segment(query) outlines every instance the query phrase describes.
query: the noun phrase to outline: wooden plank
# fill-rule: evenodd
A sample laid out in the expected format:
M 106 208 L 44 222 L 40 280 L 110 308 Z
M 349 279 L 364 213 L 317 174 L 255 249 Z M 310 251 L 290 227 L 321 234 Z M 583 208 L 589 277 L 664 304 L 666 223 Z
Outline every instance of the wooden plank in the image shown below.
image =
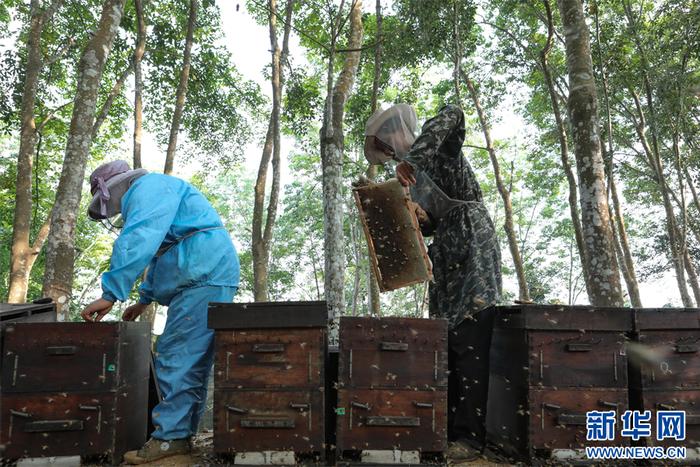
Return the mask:
M 296 328 L 323 327 L 327 326 L 328 320 L 327 306 L 325 301 L 316 301 L 312 302 L 264 302 L 242 303 L 209 303 L 208 327 L 214 329 L 253 329 L 276 328 Z
M 447 386 L 447 320 L 440 319 L 395 318 L 341 317 L 339 338 L 340 350 L 338 381 L 340 387 L 401 388 L 405 389 L 430 390 Z
M 354 389 L 340 388 L 338 392 L 338 400 L 337 409 L 340 409 L 336 422 L 338 450 L 342 453 L 346 451 L 377 450 L 418 450 L 424 452 L 441 452 L 447 449 L 447 389 L 428 391 L 401 389 Z
M 384 292 L 427 281 L 432 279 L 432 268 L 415 213 L 409 206 L 410 196 L 396 178 L 386 182 L 361 186 L 353 188 L 354 196 L 367 241 L 372 266 L 376 274 L 380 290 Z

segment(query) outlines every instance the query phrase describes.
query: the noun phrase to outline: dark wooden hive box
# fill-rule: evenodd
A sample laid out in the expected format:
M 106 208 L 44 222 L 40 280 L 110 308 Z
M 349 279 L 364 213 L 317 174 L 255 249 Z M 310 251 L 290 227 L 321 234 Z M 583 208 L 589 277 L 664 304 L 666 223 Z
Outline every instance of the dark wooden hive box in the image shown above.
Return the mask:
M 0 444 L 4 458 L 76 455 L 106 455 L 112 463 L 119 463 L 125 451 L 139 448 L 146 440 L 150 343 L 150 326 L 145 323 L 106 322 L 102 323 L 16 323 L 4 327 L 3 369 L 0 387 Z
M 342 457 L 346 451 L 379 450 L 393 450 L 431 452 L 441 452 L 446 449 L 447 435 L 447 320 L 397 318 L 340 317 L 337 424 L 337 448 Z
M 496 318 L 490 353 L 489 399 L 487 409 L 487 424 L 488 440 L 512 455 L 521 458 L 532 458 L 539 454 L 546 455 L 556 449 L 582 449 L 586 443 L 585 413 L 591 410 L 615 410 L 618 415 L 629 408 L 626 345 L 633 328 L 633 310 L 624 308 L 598 308 L 583 306 L 522 305 L 505 307 L 495 307 Z M 627 440 L 617 439 L 607 445 L 624 445 Z
M 325 363 L 327 356 L 327 306 L 325 302 L 262 302 L 242 304 L 209 304 L 209 327 L 215 331 L 214 450 L 219 453 L 236 453 L 270 451 L 294 451 L 298 453 L 316 453 L 322 457 L 325 448 Z
M 0 324 L 7 324 L 11 322 L 56 322 L 56 311 L 55 304 L 48 299 L 43 299 L 33 303 L 19 304 L 0 303 Z
M 654 422 L 657 410 L 684 410 L 686 414 L 686 440 L 680 443 L 672 439 L 657 441 L 655 437 L 645 439 L 647 445 L 681 445 L 689 447 L 700 447 L 700 309 L 667 308 L 651 309 L 635 309 L 634 322 L 634 338 L 657 356 L 657 361 L 644 361 L 630 364 L 630 392 L 631 402 L 642 410 L 650 410 Z
M 57 317 L 55 304 L 48 299 L 42 299 L 32 303 L 18 304 L 0 303 L 0 356 L 2 352 L 3 339 L 1 329 L 7 324 L 19 322 L 55 322 Z M 2 359 L 0 359 L 0 372 L 2 369 Z

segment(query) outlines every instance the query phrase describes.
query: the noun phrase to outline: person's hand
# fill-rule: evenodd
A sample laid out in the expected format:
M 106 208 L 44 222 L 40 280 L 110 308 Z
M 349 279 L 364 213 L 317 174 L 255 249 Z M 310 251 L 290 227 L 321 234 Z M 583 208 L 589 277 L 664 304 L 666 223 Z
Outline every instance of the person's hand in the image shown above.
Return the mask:
M 82 318 L 86 321 L 93 321 L 98 322 L 110 311 L 113 306 L 113 302 L 101 298 L 94 301 L 90 304 L 83 310 L 81 314 Z
M 419 225 L 421 232 L 424 236 L 432 236 L 435 230 L 435 225 L 432 219 L 428 213 L 419 206 L 416 202 L 410 201 L 409 208 L 415 212 Z
M 421 208 L 418 204 L 412 201 L 410 201 L 410 205 L 411 209 L 415 212 L 417 220 L 418 220 L 420 224 L 422 224 L 430 222 L 430 219 L 426 211 Z
M 400 183 L 404 186 L 415 185 L 416 181 L 413 168 L 408 162 L 404 161 L 398 164 L 396 168 L 396 176 Z
M 140 303 L 127 307 L 122 316 L 122 321 L 135 321 L 146 309 L 148 305 Z

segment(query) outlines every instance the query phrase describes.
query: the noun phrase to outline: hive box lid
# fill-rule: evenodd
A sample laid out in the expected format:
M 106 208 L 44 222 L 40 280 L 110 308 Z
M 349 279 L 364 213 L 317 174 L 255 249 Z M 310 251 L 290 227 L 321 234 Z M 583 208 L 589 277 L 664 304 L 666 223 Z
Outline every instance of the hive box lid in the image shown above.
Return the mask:
M 295 301 L 290 302 L 262 302 L 240 303 L 209 303 L 208 327 L 214 329 L 250 329 L 273 328 L 295 328 L 326 327 L 328 323 L 328 309 L 325 301 Z
M 578 331 L 633 331 L 633 309 L 621 307 L 598 307 L 587 305 L 566 306 L 560 305 L 544 305 L 535 304 L 531 305 L 500 306 L 492 307 L 492 311 L 497 313 L 496 328 L 510 328 L 561 331 L 571 330 Z
M 46 321 L 56 321 L 56 312 L 55 305 L 52 301 L 47 303 L 28 303 L 20 304 L 0 303 L 0 322 L 7 322 L 26 319 L 32 316 L 43 315 L 37 320 Z
M 700 329 L 700 308 L 637 308 L 635 311 L 634 322 L 636 331 L 651 330 L 689 330 Z

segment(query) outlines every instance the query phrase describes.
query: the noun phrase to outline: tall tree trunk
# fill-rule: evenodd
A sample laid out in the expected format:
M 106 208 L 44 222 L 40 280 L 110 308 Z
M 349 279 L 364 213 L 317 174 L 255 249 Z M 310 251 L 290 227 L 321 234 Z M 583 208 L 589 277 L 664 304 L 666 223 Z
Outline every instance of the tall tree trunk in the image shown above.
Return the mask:
M 700 284 L 696 270 L 693 262 L 687 249 L 685 249 L 684 254 L 684 262 L 686 270 L 688 274 L 688 282 L 690 283 L 691 287 L 696 304 L 700 304 Z
M 190 0 L 187 32 L 183 57 L 183 63 L 180 75 L 180 79 L 176 93 L 176 101 L 172 119 L 164 169 L 165 174 L 170 175 L 173 170 L 178 135 L 185 104 L 191 63 L 191 51 L 193 43 L 193 37 L 196 24 L 198 5 L 198 0 Z
M 260 163 L 255 188 L 252 233 L 252 249 L 254 280 L 254 296 L 256 301 L 267 301 L 269 296 L 268 277 L 273 228 L 276 218 L 280 184 L 280 124 L 282 100 L 282 93 L 284 82 L 282 68 L 288 54 L 288 44 L 291 27 L 294 0 L 288 0 L 286 10 L 282 48 L 280 49 L 277 37 L 277 0 L 269 0 L 269 30 L 271 46 L 272 64 L 271 80 L 273 100 L 266 138 Z M 272 158 L 273 176 L 270 197 L 268 202 L 266 219 L 264 219 L 265 205 L 265 196 L 268 167 Z
M 626 0 L 623 4 L 629 27 L 640 58 L 640 68 L 647 109 L 649 116 L 648 126 L 651 131 L 651 145 L 646 139 L 646 128 L 647 124 L 640 100 L 634 91 L 632 93 L 639 118 L 636 130 L 644 149 L 660 190 L 666 214 L 666 224 L 672 258 L 682 302 L 685 307 L 693 307 L 692 300 L 688 292 L 685 277 L 685 256 L 683 252 L 685 246 L 679 237 L 679 232 L 670 196 L 670 192 L 663 169 L 663 165 L 660 155 L 658 140 L 658 133 L 651 81 L 649 77 L 649 70 L 646 53 L 637 30 L 637 25 L 631 5 Z
M 605 65 L 602 56 L 602 44 L 600 38 L 600 31 L 598 11 L 598 6 L 596 1 L 595 10 L 596 40 L 598 47 L 598 56 L 606 114 L 607 154 L 608 168 L 607 172 L 608 182 L 608 193 L 615 209 L 610 211 L 610 216 L 613 220 L 612 226 L 619 263 L 627 288 L 631 303 L 633 307 L 642 307 L 642 303 L 633 260 L 631 253 L 621 205 L 615 180 L 614 167 L 613 131 L 607 74 Z
M 92 141 L 92 132 L 96 109 L 96 102 L 103 70 L 119 27 L 125 0 L 105 0 L 98 27 L 83 54 L 79 63 L 76 94 L 63 167 L 51 216 L 51 230 L 47 241 L 46 262 L 42 294 L 55 300 L 60 317 L 65 318 L 67 314 L 67 306 L 71 297 L 75 251 L 74 243 L 75 229 L 81 197 L 86 165 Z
M 589 298 L 594 306 L 623 306 L 623 300 L 621 291 L 618 266 L 615 254 L 606 193 L 604 167 L 599 136 L 599 128 L 597 94 L 593 72 L 588 29 L 585 20 L 581 0 L 559 0 L 558 3 L 564 29 L 569 85 L 568 107 L 573 136 L 578 171 L 583 233 L 588 261 L 590 278 L 589 285 Z
M 619 240 L 621 256 L 620 263 L 630 299 L 631 303 L 633 307 L 643 307 L 640 292 L 635 270 L 634 263 L 631 253 L 619 196 L 613 173 L 609 173 L 609 184 L 612 202 L 614 209 L 613 213 L 617 236 Z
M 513 260 L 519 287 L 519 299 L 523 301 L 530 301 L 530 297 L 524 271 L 523 263 L 516 236 L 513 219 L 512 204 L 509 190 L 506 187 L 502 179 L 500 171 L 500 167 L 492 141 L 490 131 L 490 126 L 483 111 L 478 94 L 471 79 L 462 71 L 464 80 L 469 91 L 473 104 L 476 109 L 486 146 L 493 168 L 497 187 L 503 201 L 505 214 L 505 221 L 504 226 L 506 233 L 512 258 Z
M 371 101 L 371 111 L 372 115 L 377 109 L 378 103 L 379 88 L 381 76 L 382 50 L 383 40 L 383 21 L 381 0 L 376 0 L 375 10 L 376 22 L 376 33 L 374 63 L 374 72 Z M 368 311 L 370 316 L 380 316 L 381 310 L 381 302 L 379 288 L 376 273 L 371 265 L 371 261 L 368 260 L 367 265 L 368 291 Z M 369 180 L 374 180 L 377 176 L 378 166 L 371 163 L 367 170 L 366 174 Z M 368 248 L 367 250 L 367 259 L 370 256 Z
M 133 169 L 142 168 L 141 152 L 142 142 L 143 106 L 142 98 L 143 90 L 142 59 L 145 53 L 147 31 L 144 17 L 143 4 L 143 0 L 135 0 L 135 5 L 137 20 L 137 40 L 133 59 L 134 67 L 134 120 L 133 143 Z
M 590 276 L 588 260 L 578 207 L 578 189 L 575 176 L 570 162 L 567 131 L 559 105 L 559 99 L 548 61 L 548 57 L 553 44 L 554 27 L 552 11 L 548 0 L 544 0 L 547 17 L 548 37 L 545 47 L 540 53 L 541 66 L 550 98 L 552 109 L 556 124 L 559 141 L 561 162 L 567 181 L 569 189 L 568 201 L 577 249 L 579 254 L 585 286 L 590 297 L 589 280 Z
M 325 295 L 329 310 L 329 318 L 334 322 L 330 333 L 337 334 L 337 319 L 343 314 L 345 306 L 344 291 L 345 259 L 343 225 L 344 218 L 342 189 L 344 181 L 343 176 L 343 162 L 344 140 L 343 127 L 344 107 L 353 84 L 359 63 L 363 32 L 361 11 L 362 7 L 362 0 L 353 0 L 350 15 L 350 29 L 346 55 L 342 69 L 334 86 L 333 80 L 336 38 L 339 30 L 334 26 L 328 63 L 327 92 L 323 124 L 321 131 L 321 155 L 323 179 L 325 282 Z M 343 13 L 341 7 L 339 15 Z
M 683 171 L 682 167 L 683 163 L 679 141 L 680 138 L 677 127 L 674 127 L 673 136 L 673 151 L 675 159 L 675 167 L 678 179 L 678 188 L 680 200 L 680 212 L 682 221 L 682 225 L 678 234 L 680 249 L 683 256 L 686 270 L 688 274 L 688 281 L 691 286 L 696 304 L 700 305 L 700 285 L 693 261 L 691 259 L 688 249 L 687 237 L 688 233 L 688 223 L 687 206 L 685 198 L 685 187 Z
M 692 196 L 693 204 L 696 210 L 700 215 L 700 199 L 694 184 L 694 183 L 686 164 L 683 168 L 687 183 L 690 189 Z M 700 243 L 700 232 L 695 228 L 691 222 L 690 227 L 697 242 Z
M 678 287 L 682 302 L 684 307 L 692 307 L 693 303 L 688 291 L 685 276 L 684 258 L 680 252 L 677 226 L 673 207 L 661 160 L 657 152 L 658 146 L 649 143 L 646 134 L 646 119 L 640 98 L 634 90 L 630 90 L 635 106 L 637 114 L 635 121 L 635 130 L 647 158 L 647 162 L 652 171 L 656 183 L 661 194 L 666 217 L 666 228 L 670 246 L 671 259 L 675 270 Z
M 123 87 L 128 77 L 134 69 L 134 62 L 132 57 L 127 67 L 119 76 L 116 81 L 99 110 L 96 114 L 95 121 L 92 128 L 92 139 L 96 138 L 102 125 L 106 120 L 109 114 L 109 112 L 114 101 L 120 94 Z
M 39 0 L 32 0 L 30 7 L 30 24 L 27 40 L 27 57 L 25 65 L 25 76 L 20 110 L 21 114 L 20 145 L 18 154 L 14 217 L 10 266 L 10 276 L 8 298 L 9 303 L 20 303 L 26 300 L 30 272 L 48 234 L 48 224 L 40 232 L 32 245 L 30 241 L 32 208 L 32 187 L 33 157 L 36 149 L 37 133 L 35 118 L 35 101 L 41 73 L 44 63 L 41 45 L 42 31 L 62 2 L 62 0 L 53 0 L 44 11 Z

